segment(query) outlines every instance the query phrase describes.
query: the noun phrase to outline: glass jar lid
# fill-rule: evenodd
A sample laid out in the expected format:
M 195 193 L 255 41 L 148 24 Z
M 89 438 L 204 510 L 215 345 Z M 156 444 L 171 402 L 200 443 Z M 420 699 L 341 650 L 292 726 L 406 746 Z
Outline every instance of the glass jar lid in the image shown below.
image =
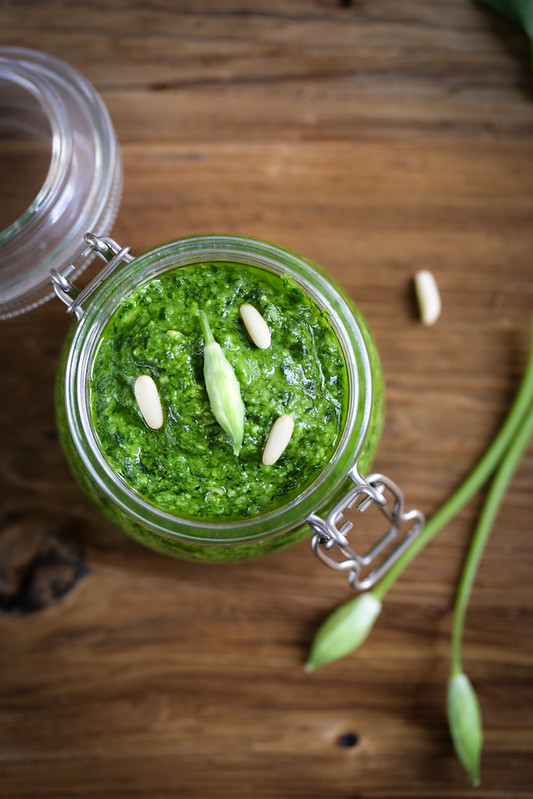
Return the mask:
M 122 165 L 119 147 L 107 109 L 92 84 L 68 64 L 47 54 L 22 48 L 0 47 L 0 146 L 6 158 L 19 160 L 18 179 L 27 181 L 32 161 L 37 151 L 49 161 L 44 182 L 28 205 L 0 225 L 0 320 L 31 309 L 53 296 L 49 273 L 52 268 L 60 268 L 69 263 L 75 266 L 73 274 L 79 274 L 88 263 L 82 255 L 85 245 L 83 237 L 88 230 L 97 230 L 103 236 L 111 230 L 120 203 L 122 184 Z M 14 196 L 19 187 L 12 186 Z

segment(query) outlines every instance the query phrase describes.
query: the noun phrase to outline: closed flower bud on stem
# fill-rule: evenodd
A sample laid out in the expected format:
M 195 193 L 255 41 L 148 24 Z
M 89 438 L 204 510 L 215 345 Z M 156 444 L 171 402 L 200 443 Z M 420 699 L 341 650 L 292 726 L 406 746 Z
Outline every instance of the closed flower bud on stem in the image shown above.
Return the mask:
M 234 454 L 238 455 L 242 446 L 244 430 L 244 408 L 239 384 L 233 368 L 227 359 L 220 345 L 215 341 L 208 322 L 206 314 L 202 311 L 201 318 L 205 336 L 204 353 L 204 377 L 211 409 L 217 421 L 230 438 L 232 443 Z
M 483 737 L 481 715 L 477 697 L 469 679 L 464 673 L 460 672 L 450 677 L 448 684 L 447 709 L 448 722 L 456 753 L 475 787 L 480 784 L 480 760 Z
M 371 592 L 360 595 L 350 600 L 339 607 L 328 617 L 318 630 L 313 642 L 308 662 L 305 667 L 306 671 L 311 671 L 320 666 L 345 656 L 362 644 L 369 634 L 381 610 L 381 602 Z

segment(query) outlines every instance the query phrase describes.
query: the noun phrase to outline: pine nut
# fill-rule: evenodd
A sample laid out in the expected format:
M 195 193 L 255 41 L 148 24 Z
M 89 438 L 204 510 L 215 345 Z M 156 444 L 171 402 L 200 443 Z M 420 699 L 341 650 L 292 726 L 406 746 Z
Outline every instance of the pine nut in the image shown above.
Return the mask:
M 153 429 L 157 429 L 161 427 L 163 423 L 163 413 L 158 391 L 155 383 L 151 376 L 147 375 L 141 375 L 136 380 L 134 388 L 135 397 L 139 408 L 147 425 Z
M 271 341 L 271 334 L 267 323 L 258 310 L 252 304 L 245 303 L 240 306 L 240 313 L 248 333 L 254 344 L 261 349 L 269 349 Z
M 421 270 L 414 275 L 415 287 L 421 319 L 424 324 L 430 326 L 434 324 L 440 316 L 441 310 L 441 299 L 436 281 L 432 273 L 427 270 Z
M 275 420 L 273 424 L 266 442 L 262 458 L 263 464 L 267 466 L 273 465 L 283 453 L 288 445 L 294 429 L 294 421 L 291 416 L 287 414 L 283 414 Z

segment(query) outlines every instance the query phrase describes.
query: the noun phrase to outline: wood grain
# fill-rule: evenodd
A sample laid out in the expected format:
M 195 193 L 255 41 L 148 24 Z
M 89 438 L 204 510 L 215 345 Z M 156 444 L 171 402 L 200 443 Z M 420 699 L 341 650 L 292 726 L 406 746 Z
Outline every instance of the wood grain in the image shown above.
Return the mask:
M 317 0 L 74 3 L 47 0 L 0 5 L 0 44 L 40 48 L 72 63 L 96 85 L 110 110 L 122 148 L 125 171 L 124 197 L 113 235 L 137 252 L 182 235 L 215 231 L 243 233 L 277 241 L 314 259 L 342 283 L 364 313 L 380 347 L 387 381 L 387 419 L 376 466 L 401 484 L 409 503 L 431 514 L 473 466 L 505 418 L 524 367 L 533 302 L 533 97 L 527 41 L 514 26 L 466 0 L 432 4 L 416 0 L 345 3 Z M 482 500 L 479 495 L 413 563 L 390 593 L 374 633 L 359 652 L 310 676 L 302 668 L 316 625 L 350 593 L 342 579 L 316 562 L 305 542 L 282 554 L 243 566 L 210 567 L 166 559 L 136 545 L 100 517 L 72 481 L 56 438 L 53 405 L 54 372 L 69 322 L 57 302 L 1 324 L 0 487 L 2 519 L 19 512 L 61 516 L 91 570 L 65 597 L 36 614 L 0 614 L 0 796 L 10 799 L 246 799 L 465 798 L 474 794 L 451 749 L 444 712 L 452 602 L 460 569 Z M 468 614 L 463 658 L 482 704 L 485 732 L 480 798 L 533 797 L 532 497 L 533 461 L 530 450 L 516 474 L 481 566 Z M 424 329 L 417 319 L 411 277 L 419 267 L 433 270 L 441 288 L 444 315 L 434 329 Z

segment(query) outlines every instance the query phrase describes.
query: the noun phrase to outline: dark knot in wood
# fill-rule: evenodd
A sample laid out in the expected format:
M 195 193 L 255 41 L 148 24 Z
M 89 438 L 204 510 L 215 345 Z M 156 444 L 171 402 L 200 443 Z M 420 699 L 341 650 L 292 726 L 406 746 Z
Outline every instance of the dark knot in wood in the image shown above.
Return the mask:
M 81 547 L 73 537 L 69 528 L 63 519 L 47 516 L 20 514 L 5 519 L 0 527 L 0 611 L 24 614 L 42 610 L 64 597 L 89 570 L 84 562 Z

